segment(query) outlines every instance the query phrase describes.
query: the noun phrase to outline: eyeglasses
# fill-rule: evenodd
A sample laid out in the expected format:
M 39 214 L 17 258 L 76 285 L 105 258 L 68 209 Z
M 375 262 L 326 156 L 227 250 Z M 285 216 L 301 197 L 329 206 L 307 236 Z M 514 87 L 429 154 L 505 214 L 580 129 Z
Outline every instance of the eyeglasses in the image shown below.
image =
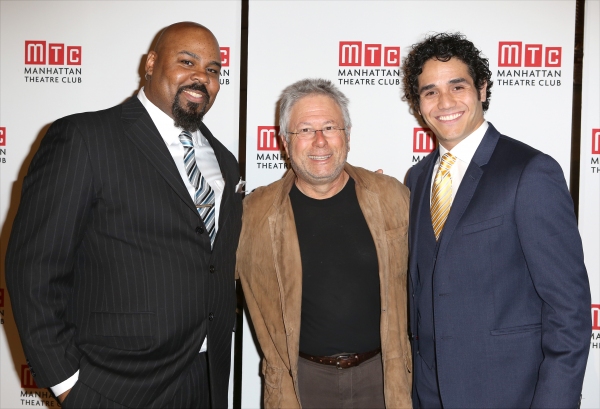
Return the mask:
M 324 137 L 329 138 L 340 136 L 342 131 L 345 131 L 345 128 L 338 128 L 331 126 L 327 126 L 322 129 L 316 130 L 309 128 L 303 128 L 296 132 L 287 132 L 291 135 L 296 135 L 296 137 L 303 140 L 307 140 L 312 139 L 316 136 L 316 132 L 320 131 Z

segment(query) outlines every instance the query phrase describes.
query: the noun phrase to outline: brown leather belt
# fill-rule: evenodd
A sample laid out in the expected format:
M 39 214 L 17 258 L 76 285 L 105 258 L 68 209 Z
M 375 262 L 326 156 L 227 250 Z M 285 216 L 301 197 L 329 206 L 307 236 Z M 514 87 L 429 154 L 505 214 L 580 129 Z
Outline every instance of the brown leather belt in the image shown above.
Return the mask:
M 299 356 L 310 361 L 326 365 L 331 365 L 335 366 L 339 369 L 344 369 L 357 366 L 361 363 L 375 356 L 381 352 L 381 348 L 376 348 L 378 349 L 364 353 L 343 354 L 335 356 L 312 356 L 299 351 Z

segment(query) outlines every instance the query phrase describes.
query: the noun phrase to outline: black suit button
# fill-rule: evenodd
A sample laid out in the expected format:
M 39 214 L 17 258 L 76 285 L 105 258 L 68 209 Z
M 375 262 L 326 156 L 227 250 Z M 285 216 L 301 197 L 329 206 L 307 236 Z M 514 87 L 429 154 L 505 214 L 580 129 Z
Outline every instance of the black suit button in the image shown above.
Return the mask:
M 212 321 L 214 319 L 214 315 L 211 311 L 211 313 L 209 313 L 208 317 L 209 321 Z
M 209 272 L 211 273 L 215 273 L 216 270 L 214 265 L 210 265 L 209 268 Z
M 204 233 L 204 228 L 200 226 L 198 226 L 195 230 L 196 234 L 200 234 Z

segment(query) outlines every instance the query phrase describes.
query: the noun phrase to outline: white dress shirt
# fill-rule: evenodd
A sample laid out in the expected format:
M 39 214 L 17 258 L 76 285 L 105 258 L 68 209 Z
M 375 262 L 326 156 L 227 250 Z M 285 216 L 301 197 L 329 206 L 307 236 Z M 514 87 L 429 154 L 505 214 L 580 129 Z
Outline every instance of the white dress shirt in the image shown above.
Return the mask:
M 178 169 L 190 196 L 193 201 L 195 194 L 195 189 L 192 185 L 187 175 L 185 168 L 183 159 L 184 155 L 184 149 L 179 137 L 183 129 L 174 126 L 174 120 L 147 99 L 143 87 L 138 94 L 138 98 L 145 107 L 169 150 Z M 224 187 L 224 180 L 219 167 L 214 151 L 202 133 L 198 130 L 192 134 L 196 160 L 198 168 L 215 193 L 215 231 L 218 232 L 219 213 Z
M 452 203 L 468 167 L 488 128 L 488 122 L 484 121 L 472 134 L 465 138 L 452 148 L 451 152 L 457 159 L 450 169 L 450 173 L 452 182 L 452 188 L 451 203 Z M 440 144 L 439 147 L 439 156 L 434 167 L 431 182 L 431 188 L 433 188 L 433 184 L 443 155 L 449 151 Z
M 138 93 L 137 97 L 146 109 L 168 148 L 191 198 L 194 200 L 195 194 L 195 189 L 188 178 L 183 161 L 184 149 L 179 137 L 183 129 L 175 127 L 173 119 L 148 100 L 142 88 Z M 220 208 L 225 182 L 213 149 L 199 130 L 192 134 L 196 160 L 198 168 L 215 193 L 215 235 L 218 230 Z M 73 387 L 78 380 L 79 370 L 75 374 L 59 384 L 50 388 L 56 396 L 60 395 Z M 206 336 L 199 351 L 204 353 L 207 349 L 207 341 Z

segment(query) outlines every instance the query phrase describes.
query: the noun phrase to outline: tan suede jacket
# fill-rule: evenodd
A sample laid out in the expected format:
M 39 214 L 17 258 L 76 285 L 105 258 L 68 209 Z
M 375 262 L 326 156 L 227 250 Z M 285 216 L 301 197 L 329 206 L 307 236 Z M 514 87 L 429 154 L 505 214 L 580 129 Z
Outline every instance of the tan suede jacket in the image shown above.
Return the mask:
M 242 284 L 248 309 L 263 354 L 262 371 L 264 378 L 264 408 L 301 408 L 298 391 L 297 376 L 301 316 L 302 280 L 301 258 L 289 193 L 296 176 L 291 170 L 281 180 L 256 190 L 244 200 L 243 223 L 237 255 L 236 270 Z M 378 256 L 381 299 L 380 331 L 383 363 L 386 408 L 411 408 L 412 361 L 407 329 L 407 273 L 408 245 L 407 241 L 409 196 L 408 189 L 394 178 L 346 164 L 345 171 L 354 179 L 359 203 L 374 240 Z

